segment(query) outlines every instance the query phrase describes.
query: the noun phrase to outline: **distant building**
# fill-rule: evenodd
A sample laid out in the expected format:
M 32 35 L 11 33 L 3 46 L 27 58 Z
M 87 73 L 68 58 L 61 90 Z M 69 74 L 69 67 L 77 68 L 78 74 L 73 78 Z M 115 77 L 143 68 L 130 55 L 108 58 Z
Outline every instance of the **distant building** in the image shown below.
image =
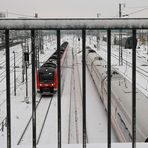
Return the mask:
M 7 15 L 3 12 L 0 12 L 0 18 L 5 18 L 6 16 Z

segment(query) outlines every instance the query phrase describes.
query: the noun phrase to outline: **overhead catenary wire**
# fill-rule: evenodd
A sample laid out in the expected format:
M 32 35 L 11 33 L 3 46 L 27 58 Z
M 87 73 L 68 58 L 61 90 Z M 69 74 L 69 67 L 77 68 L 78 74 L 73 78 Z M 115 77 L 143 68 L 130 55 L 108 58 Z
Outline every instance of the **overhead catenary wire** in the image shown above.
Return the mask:
M 126 5 L 126 8 L 131 9 L 143 8 L 147 8 L 146 7 L 148 8 L 148 5 L 146 6 L 135 6 L 127 7 Z
M 135 14 L 148 9 L 148 6 L 142 6 L 128 7 L 126 6 L 127 9 L 135 9 L 139 8 L 139 10 L 136 10 L 122 15 L 122 17 L 124 17 Z M 113 17 L 118 17 L 118 14 L 115 16 Z M 141 9 L 140 10 L 140 8 L 141 8 Z
M 133 14 L 138 13 L 147 9 L 148 9 L 148 7 L 145 7 L 145 8 L 133 11 L 134 12 L 132 12 L 125 15 L 129 15 L 128 16 Z
M 8 18 L 8 14 L 19 16 L 24 17 L 29 17 L 34 18 L 35 16 L 36 15 L 32 16 L 34 15 L 22 14 L 18 13 L 9 11 L 7 10 L 8 11 L 4 11 L 2 12 L 7 14 L 6 15 Z

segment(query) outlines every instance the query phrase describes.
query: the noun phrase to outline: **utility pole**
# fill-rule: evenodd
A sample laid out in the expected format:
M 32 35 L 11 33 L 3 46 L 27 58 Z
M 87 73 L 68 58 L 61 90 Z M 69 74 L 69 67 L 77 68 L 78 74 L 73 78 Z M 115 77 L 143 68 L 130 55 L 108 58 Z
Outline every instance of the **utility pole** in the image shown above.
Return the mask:
M 13 50 L 14 58 L 14 96 L 16 96 L 16 71 L 15 58 L 15 52 Z
M 97 50 L 101 49 L 100 48 L 99 39 L 100 41 L 100 32 L 98 31 L 96 39 L 97 39 Z M 98 19 L 101 15 L 101 13 L 97 13 L 97 17 Z
M 25 44 L 24 46 L 25 42 L 25 38 L 24 40 L 25 36 L 24 35 L 24 38 L 21 40 L 23 40 L 21 44 L 22 50 L 22 84 L 24 81 L 24 76 L 25 72 L 24 67 L 25 69 L 24 60 L 24 54 L 25 50 L 24 52 L 25 48 Z
M 120 2 L 119 5 L 119 16 L 121 19 L 122 13 L 121 8 L 122 4 Z
M 27 32 L 24 32 L 24 35 L 23 40 L 21 44 L 22 50 L 22 84 L 24 82 L 25 78 L 24 79 L 25 71 L 25 61 L 24 57 L 25 59 L 24 54 L 25 52 L 29 52 L 29 46 L 28 41 Z
M 40 39 L 39 37 L 40 43 L 40 49 L 42 52 L 43 54 L 44 52 L 44 50 L 43 43 L 44 45 L 43 40 L 43 32 L 41 30 L 39 35 Z
M 36 36 L 35 41 L 36 55 L 36 64 L 37 70 L 39 67 L 39 51 L 42 55 L 44 53 L 43 46 L 43 38 L 42 31 L 38 30 L 36 30 L 35 33 L 35 38 Z M 38 14 L 36 12 L 35 14 L 35 18 L 38 18 Z
M 35 33 L 35 47 L 36 51 L 35 58 L 36 64 L 35 64 L 38 70 L 39 66 L 39 46 L 38 41 L 39 43 L 38 37 L 39 33 L 38 32 L 40 31 L 36 30 Z M 35 17 L 37 20 L 38 17 L 38 13 L 35 13 Z
M 101 15 L 101 13 L 97 13 L 97 17 L 98 19 Z
M 119 65 L 123 65 L 123 61 L 122 50 L 122 30 L 119 30 Z M 123 17 L 122 16 L 122 7 L 123 3 L 119 3 L 119 18 Z
M 21 43 L 22 49 L 22 82 L 24 82 L 24 78 L 26 82 L 26 91 L 25 102 L 28 103 L 29 102 L 28 97 L 28 79 L 27 70 L 29 63 L 29 50 L 28 39 L 26 33 L 25 33 L 22 44 Z M 26 75 L 26 80 L 24 77 L 24 75 Z

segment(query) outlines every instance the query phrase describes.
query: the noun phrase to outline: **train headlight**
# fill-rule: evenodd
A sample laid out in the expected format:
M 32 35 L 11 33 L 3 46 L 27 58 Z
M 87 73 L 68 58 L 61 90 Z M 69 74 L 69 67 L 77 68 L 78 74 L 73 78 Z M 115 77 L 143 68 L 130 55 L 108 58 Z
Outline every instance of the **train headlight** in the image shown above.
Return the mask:
M 43 86 L 41 83 L 40 86 Z

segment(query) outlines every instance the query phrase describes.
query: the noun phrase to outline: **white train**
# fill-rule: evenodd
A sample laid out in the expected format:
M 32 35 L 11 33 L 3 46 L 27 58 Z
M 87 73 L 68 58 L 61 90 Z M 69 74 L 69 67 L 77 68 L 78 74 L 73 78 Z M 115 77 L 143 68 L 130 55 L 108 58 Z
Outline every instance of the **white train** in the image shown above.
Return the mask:
M 132 140 L 132 85 L 130 81 L 129 81 L 120 74 L 114 69 L 112 68 L 111 72 L 112 76 L 111 81 L 111 114 L 112 124 L 120 141 L 123 142 L 131 142 Z M 106 110 L 107 110 L 107 64 L 105 60 L 101 57 L 93 50 L 89 48 L 87 48 L 86 60 L 88 69 L 96 86 L 97 90 Z M 136 92 L 136 98 L 137 96 L 136 103 L 137 110 L 136 113 L 136 141 L 139 142 L 148 142 L 148 120 L 147 116 L 148 110 L 148 97 L 147 97 L 137 89 Z

